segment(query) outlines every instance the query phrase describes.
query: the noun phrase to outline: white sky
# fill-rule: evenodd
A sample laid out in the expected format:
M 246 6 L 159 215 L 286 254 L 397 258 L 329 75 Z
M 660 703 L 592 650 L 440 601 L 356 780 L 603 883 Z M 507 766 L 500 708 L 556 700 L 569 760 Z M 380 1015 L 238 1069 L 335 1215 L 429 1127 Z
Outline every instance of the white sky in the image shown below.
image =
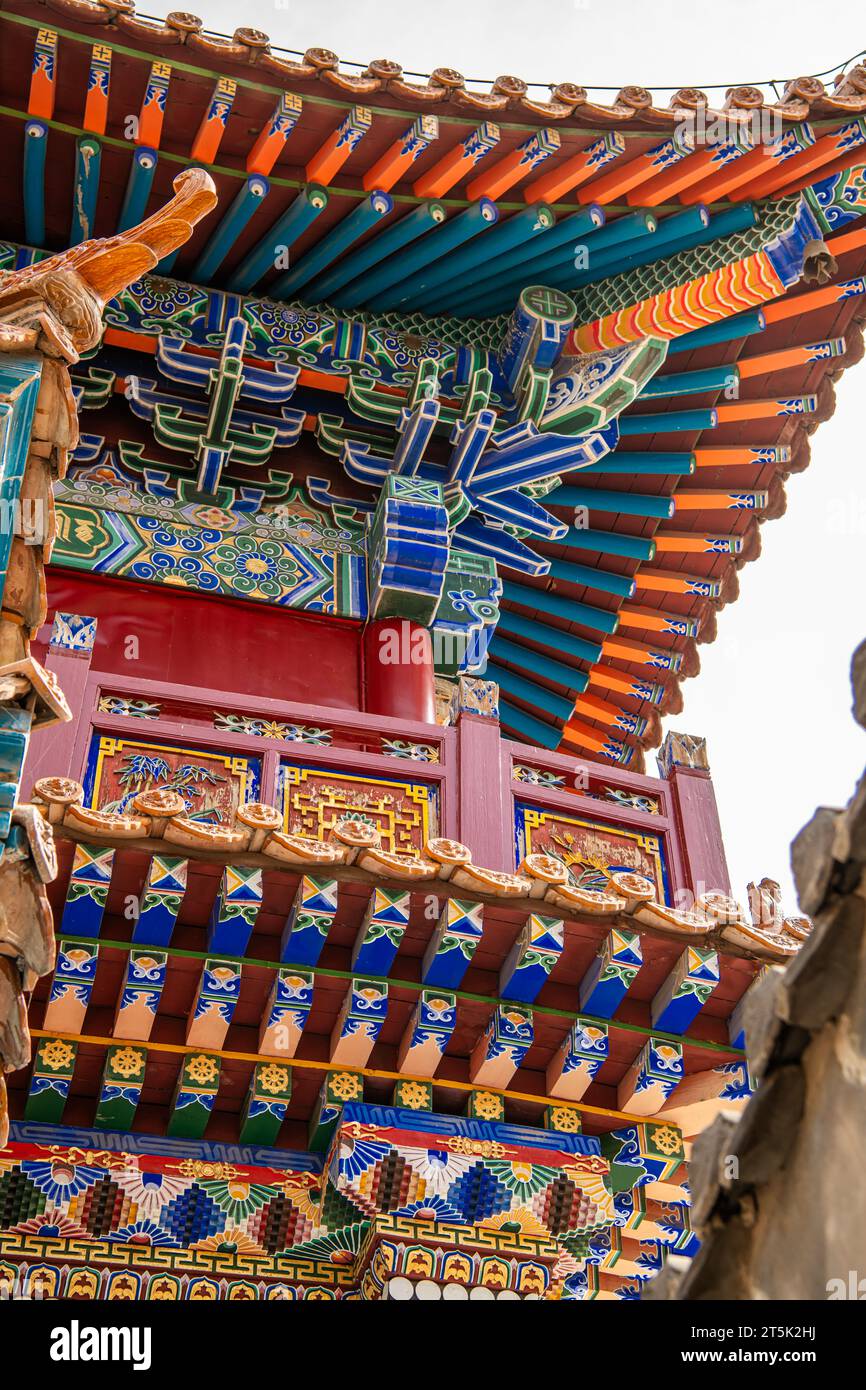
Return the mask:
M 747 880 L 765 875 L 779 879 L 793 904 L 788 845 L 818 804 L 845 805 L 866 760 L 866 737 L 850 717 L 850 654 L 866 632 L 866 490 L 863 485 L 862 398 L 866 389 L 866 363 L 849 370 L 837 388 L 837 414 L 812 437 L 812 465 L 787 484 L 788 511 L 762 528 L 763 555 L 740 572 L 740 598 L 720 614 L 718 641 L 701 649 L 701 675 L 684 683 L 685 708 L 669 725 L 707 738 L 735 894 L 743 898 Z M 739 0 L 703 9 L 693 0 L 441 0 L 417 8 L 400 0 L 245 0 L 203 0 L 199 8 L 207 27 L 230 34 L 238 24 L 259 28 L 286 48 L 328 47 L 348 62 L 387 57 L 416 72 L 449 65 L 473 80 L 509 73 L 540 84 L 572 81 L 588 87 L 636 84 L 648 87 L 739 85 L 837 69 L 865 44 L 862 5 L 853 0 L 784 0 L 770 8 Z

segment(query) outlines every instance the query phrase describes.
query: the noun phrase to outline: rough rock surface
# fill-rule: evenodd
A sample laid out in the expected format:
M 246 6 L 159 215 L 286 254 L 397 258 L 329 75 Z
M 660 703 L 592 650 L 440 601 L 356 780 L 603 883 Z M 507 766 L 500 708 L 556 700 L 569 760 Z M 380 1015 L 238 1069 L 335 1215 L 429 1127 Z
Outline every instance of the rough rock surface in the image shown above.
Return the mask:
M 820 808 L 792 844 L 792 862 L 802 909 L 814 917 L 814 930 L 800 953 L 786 969 L 775 968 L 756 991 L 745 1013 L 746 1045 L 759 1088 L 738 1120 L 723 1114 L 696 1140 L 690 1170 L 693 1193 L 693 1221 L 704 1243 L 693 1263 L 672 1259 L 644 1292 L 644 1298 L 692 1300 L 825 1300 L 849 1285 L 849 1272 L 866 1279 L 866 1186 L 858 1180 L 866 1149 L 866 772 L 846 809 Z M 866 641 L 852 658 L 853 709 L 858 722 L 866 728 Z

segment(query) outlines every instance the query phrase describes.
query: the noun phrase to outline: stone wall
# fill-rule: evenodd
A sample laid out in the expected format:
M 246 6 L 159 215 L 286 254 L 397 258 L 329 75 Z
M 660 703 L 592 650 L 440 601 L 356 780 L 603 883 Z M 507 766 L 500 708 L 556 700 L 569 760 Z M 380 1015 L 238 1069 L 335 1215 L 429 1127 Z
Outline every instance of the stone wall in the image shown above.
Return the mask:
M 866 772 L 844 811 L 821 807 L 792 843 L 792 864 L 802 910 L 814 918 L 814 931 L 796 959 L 787 968 L 772 968 L 754 991 L 745 1012 L 746 1048 L 759 1087 L 740 1118 L 723 1114 L 696 1140 L 690 1170 L 693 1197 L 692 1220 L 704 1243 L 690 1266 L 675 1256 L 645 1292 L 644 1298 L 694 1300 L 814 1300 L 866 1296 L 866 1188 L 861 1175 L 866 1149 Z M 855 719 L 866 728 L 866 641 L 856 651 L 851 665 Z

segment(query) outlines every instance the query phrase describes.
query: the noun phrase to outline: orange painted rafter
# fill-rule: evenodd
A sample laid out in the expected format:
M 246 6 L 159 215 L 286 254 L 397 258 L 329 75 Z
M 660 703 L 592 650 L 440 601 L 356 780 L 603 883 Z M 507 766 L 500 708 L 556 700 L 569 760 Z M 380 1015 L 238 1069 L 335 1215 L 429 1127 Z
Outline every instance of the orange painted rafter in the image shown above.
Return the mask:
M 627 194 L 625 200 L 628 205 L 651 208 L 669 202 L 683 191 L 704 178 L 707 173 L 718 169 L 722 158 L 721 147 L 712 145 L 695 152 Z M 745 136 L 740 136 L 738 141 L 730 140 L 728 144 L 746 148 L 738 142 Z M 736 155 L 730 162 L 736 162 Z
M 760 446 L 708 446 L 696 448 L 693 452 L 696 468 L 758 465 L 762 465 L 768 462 L 785 463 L 790 461 L 790 450 L 784 446 L 769 446 L 774 457 L 765 457 Z
M 841 355 L 845 350 L 845 339 L 839 338 L 816 344 L 803 344 L 739 360 L 736 365 L 740 380 L 786 370 L 795 366 L 809 365 L 818 360 L 828 360 L 832 357 Z
M 589 675 L 589 686 L 597 686 L 637 700 L 648 700 L 652 703 L 658 703 L 664 686 L 653 684 L 603 663 L 598 663 L 591 668 Z
M 768 494 L 765 490 L 746 489 L 727 491 L 689 489 L 677 490 L 673 497 L 675 513 L 687 511 L 716 510 L 758 510 L 767 505 Z M 750 502 L 744 503 L 743 498 L 748 498 Z
M 828 246 L 834 255 L 841 255 L 866 245 L 866 226 L 861 226 L 851 231 L 831 237 L 828 242 Z
M 604 638 L 602 645 L 602 652 L 605 657 L 640 665 L 656 666 L 659 670 L 657 658 L 659 654 L 658 650 L 651 649 L 640 643 L 616 636 Z M 674 661 L 674 665 L 678 665 L 678 661 Z
M 191 148 L 190 157 L 193 161 L 205 164 L 214 163 L 223 137 L 238 85 L 232 79 L 221 77 L 216 84 Z
M 716 412 L 718 425 L 743 420 L 767 419 L 795 415 L 811 414 L 817 406 L 817 396 L 811 395 L 787 399 L 749 400 L 718 403 L 714 408 Z
M 607 753 L 609 741 L 597 730 L 577 719 L 571 718 L 562 730 L 562 744 L 569 746 L 576 746 L 586 750 L 603 754 Z
M 709 596 L 705 591 L 718 589 L 717 583 L 704 577 L 686 574 L 681 571 L 654 569 L 641 566 L 634 575 L 637 592 L 644 591 L 686 595 Z
M 377 189 L 387 192 L 397 183 L 416 160 L 439 138 L 439 120 L 433 115 L 426 114 L 418 117 L 402 136 L 397 139 L 374 165 L 364 175 L 362 186 L 367 192 Z
M 657 554 L 684 554 L 691 553 L 738 554 L 742 551 L 743 537 L 738 535 L 712 535 L 689 532 L 660 531 L 654 536 Z
M 155 62 L 151 67 L 140 112 L 136 145 L 159 149 L 166 107 L 168 90 L 172 70 L 169 65 L 161 62 Z
M 372 112 L 367 108 L 358 106 L 352 108 L 337 127 L 326 139 L 308 163 L 305 172 L 306 181 L 327 185 L 343 166 L 372 125 Z
M 107 126 L 112 50 L 109 46 L 97 44 L 92 47 L 87 93 L 82 127 L 89 132 L 98 135 L 104 134 Z
M 540 201 L 558 201 L 571 191 L 594 177 L 597 171 L 624 153 L 626 145 L 623 137 L 616 132 L 610 132 L 529 184 L 524 191 L 524 199 L 529 204 Z M 586 198 L 582 192 L 577 196 L 580 202 L 604 201 L 595 199 L 594 193 Z M 593 183 L 593 189 L 599 185 Z
M 51 120 L 54 112 L 56 89 L 58 36 L 54 31 L 45 28 L 38 30 L 35 42 L 28 102 L 28 115 L 44 120 Z
M 690 623 L 694 620 L 678 618 L 673 619 L 665 613 L 631 604 L 623 604 L 619 611 L 620 626 L 625 628 L 642 629 L 651 632 L 670 634 L 672 621 L 684 621 Z
M 853 151 L 845 150 L 833 160 L 824 164 L 812 174 L 795 176 L 788 182 L 781 184 L 773 194 L 774 199 L 786 197 L 793 193 L 802 191 L 805 187 L 819 180 L 823 180 L 841 172 L 847 172 L 853 164 L 862 163 L 864 153 L 862 145 L 858 150 Z
M 678 194 L 679 200 L 685 205 L 714 202 L 728 196 L 736 189 L 765 174 L 772 173 L 802 150 L 810 148 L 815 143 L 815 137 L 810 127 L 804 125 L 785 132 L 779 140 L 770 145 L 761 144 L 727 166 Z
M 498 125 L 486 122 L 478 127 L 450 150 L 430 169 L 413 184 L 414 196 L 425 198 L 440 198 L 470 173 L 473 168 L 493 150 L 500 140 L 500 129 Z
M 519 182 L 532 170 L 560 149 L 561 143 L 559 132 L 551 128 L 544 128 L 534 133 L 519 146 L 474 179 L 467 187 L 467 198 L 472 201 L 485 197 L 495 200 Z
M 580 190 L 577 195 L 577 201 L 584 204 L 592 202 L 605 205 L 618 201 L 637 187 L 646 184 L 672 163 L 677 163 L 685 158 L 694 148 L 689 135 L 684 132 L 677 132 L 669 139 L 636 156 Z
M 597 720 L 601 723 L 615 727 L 623 718 L 623 711 L 620 706 L 598 696 L 590 694 L 584 694 L 577 697 L 574 706 L 574 712 Z M 571 721 L 565 727 L 567 731 Z
M 862 133 L 862 138 L 854 142 L 850 138 L 840 137 L 840 130 L 835 131 L 816 140 L 814 144 L 784 162 L 778 169 L 774 169 L 750 181 L 730 195 L 732 201 L 752 200 L 768 197 L 782 189 L 807 182 L 807 176 L 836 158 L 851 154 L 851 151 L 866 140 L 866 122 L 861 118 L 857 123 Z M 851 130 L 850 126 L 841 129 Z
M 283 93 L 279 98 L 270 118 L 259 134 L 246 159 L 246 173 L 266 176 L 270 173 L 281 153 L 286 141 L 296 126 L 302 110 L 302 103 L 300 98 L 290 93 Z

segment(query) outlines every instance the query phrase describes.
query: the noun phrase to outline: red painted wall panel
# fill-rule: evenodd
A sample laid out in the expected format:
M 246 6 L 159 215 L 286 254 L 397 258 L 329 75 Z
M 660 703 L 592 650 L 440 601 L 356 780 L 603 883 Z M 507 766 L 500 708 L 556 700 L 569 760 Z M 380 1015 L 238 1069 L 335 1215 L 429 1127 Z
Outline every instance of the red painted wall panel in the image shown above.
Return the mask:
M 166 586 L 151 586 L 51 568 L 47 572 L 49 622 L 56 610 L 98 617 L 93 668 L 138 678 L 355 710 L 360 708 L 360 624 L 195 594 Z M 135 647 L 126 639 L 137 638 L 137 657 L 129 659 L 125 652 Z M 45 643 L 36 644 L 35 655 L 44 660 Z M 49 627 L 39 634 L 47 639 Z

